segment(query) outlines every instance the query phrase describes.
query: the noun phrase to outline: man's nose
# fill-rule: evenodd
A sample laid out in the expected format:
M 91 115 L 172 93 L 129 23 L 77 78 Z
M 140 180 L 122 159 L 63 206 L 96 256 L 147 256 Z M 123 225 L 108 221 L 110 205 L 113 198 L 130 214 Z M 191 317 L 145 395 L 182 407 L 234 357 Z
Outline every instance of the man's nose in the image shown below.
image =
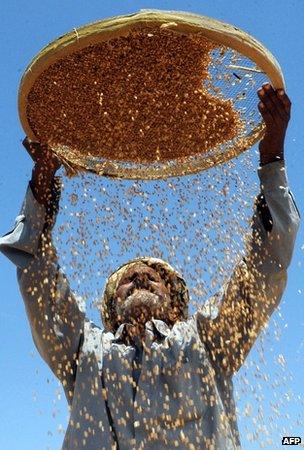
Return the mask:
M 135 283 L 136 287 L 148 287 L 149 283 L 148 274 L 138 273 L 135 278 L 134 281 L 134 285 Z

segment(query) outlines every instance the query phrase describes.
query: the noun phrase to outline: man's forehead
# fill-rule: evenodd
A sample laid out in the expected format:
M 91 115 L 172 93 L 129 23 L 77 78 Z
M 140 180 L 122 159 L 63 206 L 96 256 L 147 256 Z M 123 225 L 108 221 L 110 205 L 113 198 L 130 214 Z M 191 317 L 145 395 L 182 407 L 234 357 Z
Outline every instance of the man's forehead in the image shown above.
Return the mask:
M 111 275 L 108 280 L 107 290 L 113 294 L 122 279 L 130 269 L 134 268 L 134 266 L 139 264 L 148 269 L 152 270 L 162 278 L 163 278 L 163 274 L 161 274 L 164 270 L 164 274 L 169 275 L 169 274 L 174 275 L 178 275 L 170 265 L 164 261 L 160 259 L 149 257 L 144 257 L 144 258 L 136 260 L 131 261 L 127 263 L 122 266 Z M 161 273 L 160 272 L 160 269 L 162 269 Z
M 137 271 L 144 271 L 148 273 L 153 273 L 158 274 L 158 272 L 153 268 L 146 263 L 145 263 L 141 261 L 140 261 L 132 263 L 129 267 L 128 266 L 122 275 L 123 278 Z

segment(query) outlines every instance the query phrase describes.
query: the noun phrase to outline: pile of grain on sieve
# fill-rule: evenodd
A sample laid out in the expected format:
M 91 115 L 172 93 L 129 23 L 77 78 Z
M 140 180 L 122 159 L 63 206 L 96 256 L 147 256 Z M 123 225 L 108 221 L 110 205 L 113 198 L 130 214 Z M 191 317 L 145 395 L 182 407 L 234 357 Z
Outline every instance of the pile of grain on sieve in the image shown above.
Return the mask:
M 209 77 L 208 70 L 216 44 L 199 34 L 180 34 L 168 29 L 146 27 L 123 36 L 89 46 L 58 61 L 45 70 L 36 81 L 28 95 L 27 116 L 31 127 L 39 140 L 55 146 L 64 145 L 83 154 L 119 161 L 142 162 L 165 161 L 201 154 L 236 137 L 242 125 L 239 113 L 235 110 L 232 100 L 211 94 L 203 84 Z

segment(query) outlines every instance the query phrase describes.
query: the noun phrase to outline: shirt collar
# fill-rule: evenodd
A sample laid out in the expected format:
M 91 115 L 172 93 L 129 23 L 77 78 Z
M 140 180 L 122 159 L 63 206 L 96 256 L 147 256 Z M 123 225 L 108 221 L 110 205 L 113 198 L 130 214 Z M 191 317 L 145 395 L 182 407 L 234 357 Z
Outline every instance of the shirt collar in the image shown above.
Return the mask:
M 170 332 L 170 328 L 164 321 L 156 319 L 151 319 L 151 321 L 147 322 L 145 326 L 146 330 L 154 333 L 155 334 L 159 333 L 159 335 L 163 338 L 165 338 Z M 132 325 L 128 323 L 124 323 L 119 326 L 114 336 L 113 342 L 119 341 L 124 339 L 128 333 L 128 329 L 133 326 Z

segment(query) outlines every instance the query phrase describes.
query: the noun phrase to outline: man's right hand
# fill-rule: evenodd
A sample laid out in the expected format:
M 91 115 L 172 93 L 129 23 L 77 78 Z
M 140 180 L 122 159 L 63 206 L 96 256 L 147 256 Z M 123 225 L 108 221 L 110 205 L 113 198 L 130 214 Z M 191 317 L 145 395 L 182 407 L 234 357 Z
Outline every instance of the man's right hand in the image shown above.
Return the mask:
M 23 142 L 23 144 L 35 164 L 32 174 L 31 185 L 32 190 L 35 197 L 38 202 L 46 206 L 51 198 L 51 189 L 55 173 L 60 168 L 61 164 L 59 159 L 49 148 L 47 144 L 43 144 L 31 141 L 26 137 Z
M 60 167 L 61 163 L 59 159 L 49 148 L 47 144 L 43 144 L 36 142 L 30 141 L 27 136 L 23 141 L 23 145 L 36 165 L 37 165 L 44 169 L 44 170 L 54 174 Z

